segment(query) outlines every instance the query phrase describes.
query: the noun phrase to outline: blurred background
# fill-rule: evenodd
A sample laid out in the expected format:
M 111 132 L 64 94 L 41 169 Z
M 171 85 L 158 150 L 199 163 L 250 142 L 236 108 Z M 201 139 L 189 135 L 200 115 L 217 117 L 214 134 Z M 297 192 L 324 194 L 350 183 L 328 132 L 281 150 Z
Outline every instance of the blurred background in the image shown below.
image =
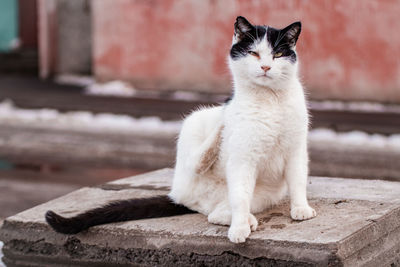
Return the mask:
M 1 0 L 0 5 L 0 220 L 32 206 L 59 196 L 83 186 L 89 186 L 155 169 L 174 166 L 175 144 L 182 117 L 200 105 L 206 106 L 223 102 L 231 93 L 231 79 L 226 62 L 231 43 L 235 18 L 241 14 L 255 24 L 267 24 L 274 27 L 284 27 L 297 20 L 302 20 L 303 28 L 297 47 L 300 60 L 300 73 L 307 92 L 312 122 L 309 142 L 310 175 L 373 179 L 400 180 L 400 32 L 400 2 L 395 0 L 337 1 L 323 0 L 319 1 L 303 0 L 278 1 L 272 0 L 113 0 L 73 0 Z

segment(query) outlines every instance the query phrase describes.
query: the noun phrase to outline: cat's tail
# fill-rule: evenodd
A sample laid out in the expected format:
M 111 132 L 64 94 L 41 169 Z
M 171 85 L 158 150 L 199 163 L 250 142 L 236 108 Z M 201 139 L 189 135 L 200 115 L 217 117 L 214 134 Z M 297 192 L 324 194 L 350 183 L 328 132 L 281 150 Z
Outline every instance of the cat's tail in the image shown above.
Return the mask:
M 171 199 L 167 196 L 155 196 L 157 197 L 124 200 L 113 202 L 102 207 L 96 208 L 85 212 L 70 218 L 63 217 L 50 210 L 46 212 L 45 218 L 48 224 L 57 232 L 65 234 L 75 234 L 87 229 L 92 226 L 109 223 L 150 218 L 154 218 L 167 217 L 191 213 L 197 213 L 182 205 L 173 203 Z

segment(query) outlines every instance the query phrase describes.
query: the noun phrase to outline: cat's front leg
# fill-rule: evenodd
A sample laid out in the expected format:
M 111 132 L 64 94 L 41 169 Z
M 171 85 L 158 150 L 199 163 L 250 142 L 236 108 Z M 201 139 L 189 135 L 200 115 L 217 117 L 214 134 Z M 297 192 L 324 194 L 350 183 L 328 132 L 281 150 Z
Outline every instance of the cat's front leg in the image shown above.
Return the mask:
M 228 160 L 227 167 L 227 177 L 229 197 L 229 201 L 231 208 L 232 215 L 231 224 L 228 232 L 228 236 L 231 242 L 238 243 L 244 242 L 251 232 L 256 230 L 258 224 L 256 219 L 250 212 L 250 203 L 253 195 L 256 178 L 256 168 L 250 164 L 244 163 L 247 160 L 240 160 L 237 158 L 232 158 Z
M 308 156 L 306 142 L 305 140 L 301 143 L 290 153 L 285 172 L 286 179 L 288 184 L 290 197 L 291 207 L 291 215 L 292 219 L 297 220 L 304 220 L 312 218 L 316 216 L 316 211 L 309 206 L 307 199 L 306 190 L 308 174 Z

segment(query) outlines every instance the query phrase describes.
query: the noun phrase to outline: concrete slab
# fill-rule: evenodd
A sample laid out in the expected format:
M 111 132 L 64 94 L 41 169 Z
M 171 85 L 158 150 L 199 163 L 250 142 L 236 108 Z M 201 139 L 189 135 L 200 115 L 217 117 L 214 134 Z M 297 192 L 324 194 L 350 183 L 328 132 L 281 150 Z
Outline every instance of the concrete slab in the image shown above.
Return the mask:
M 4 262 L 9 266 L 58 266 L 62 265 L 75 266 L 152 266 L 157 265 L 248 266 L 400 266 L 400 183 L 396 182 L 311 177 L 308 188 L 311 205 L 317 209 L 318 216 L 311 220 L 300 222 L 290 220 L 288 200 L 284 200 L 281 204 L 257 216 L 260 226 L 244 244 L 231 244 L 227 238 L 227 227 L 208 224 L 205 215 L 193 214 L 167 218 L 141 220 L 97 226 L 79 234 L 70 236 L 55 233 L 44 221 L 45 210 L 52 209 L 66 216 L 71 216 L 84 210 L 95 207 L 113 200 L 136 197 L 144 197 L 167 193 L 172 175 L 172 169 L 163 169 L 158 171 L 119 180 L 97 187 L 86 187 L 6 219 L 0 231 L 0 238 L 4 243 Z
M 40 204 L 78 189 L 80 186 L 76 185 L 56 183 L 51 183 L 40 181 L 31 181 L 20 179 L 7 179 L 2 178 L 0 173 L 0 221 L 5 218 Z

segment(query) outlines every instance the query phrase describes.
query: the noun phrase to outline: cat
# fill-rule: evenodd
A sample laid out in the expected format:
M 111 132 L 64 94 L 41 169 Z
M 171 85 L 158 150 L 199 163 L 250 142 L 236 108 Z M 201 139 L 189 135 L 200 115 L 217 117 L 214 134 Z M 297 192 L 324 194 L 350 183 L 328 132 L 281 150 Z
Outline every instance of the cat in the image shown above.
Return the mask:
M 160 196 L 144 199 L 123 200 L 83 213 L 71 218 L 65 218 L 51 211 L 46 212 L 46 220 L 56 231 L 68 234 L 76 233 L 98 224 L 136 219 L 170 216 L 196 212 L 206 215 L 210 223 L 229 226 L 228 237 L 231 242 L 238 243 L 244 242 L 251 233 L 257 229 L 257 220 L 253 214 L 261 212 L 279 202 L 289 191 L 292 220 L 306 220 L 316 216 L 315 210 L 309 206 L 306 195 L 306 188 L 308 173 L 307 139 L 309 119 L 304 92 L 298 77 L 298 61 L 296 51 L 296 44 L 301 31 L 301 22 L 295 22 L 282 29 L 277 29 L 267 26 L 252 25 L 246 18 L 238 16 L 234 25 L 234 33 L 228 63 L 233 79 L 233 96 L 223 105 L 207 108 L 201 108 L 185 118 L 178 140 L 176 162 L 171 190 L 168 196 Z

